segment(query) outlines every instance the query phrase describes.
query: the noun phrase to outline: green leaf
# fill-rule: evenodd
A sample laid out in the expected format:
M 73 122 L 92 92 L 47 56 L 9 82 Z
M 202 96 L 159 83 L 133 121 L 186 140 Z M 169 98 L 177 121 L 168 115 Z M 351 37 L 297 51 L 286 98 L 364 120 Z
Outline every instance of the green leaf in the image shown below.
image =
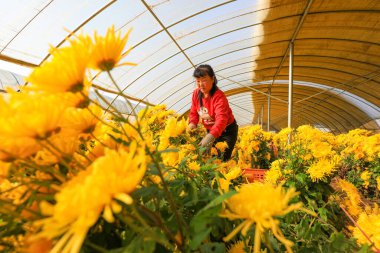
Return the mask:
M 318 213 L 322 220 L 323 219 L 325 221 L 327 221 L 327 209 L 322 207 L 323 208 L 318 208 Z
M 221 203 L 226 199 L 227 199 L 237 192 L 229 192 L 219 196 L 214 199 L 194 216 L 190 223 L 190 248 L 193 250 L 198 248 L 204 239 L 205 240 L 207 238 L 212 230 L 213 222 L 218 219 L 218 215 L 221 209 Z
M 197 215 L 203 212 L 212 207 L 214 207 L 220 204 L 225 200 L 229 198 L 235 194 L 237 193 L 235 191 L 231 191 L 229 192 L 219 196 L 211 201 L 211 202 L 202 209 L 199 211 Z
M 225 253 L 225 245 L 222 243 L 205 243 L 207 244 L 203 244 L 200 248 L 201 253 Z
M 206 228 L 204 227 L 202 231 L 199 231 L 192 237 L 189 245 L 192 250 L 193 250 L 197 249 L 202 242 L 202 241 L 206 239 L 210 233 L 212 229 L 210 226 L 210 228 Z
M 177 152 L 180 150 L 176 148 L 169 148 L 171 149 L 167 149 L 160 151 L 156 151 L 161 154 L 164 153 Z
M 306 181 L 308 177 L 308 175 L 303 173 L 298 173 L 297 175 L 296 173 L 296 178 L 299 182 L 303 184 L 307 182 Z
M 135 253 L 139 252 L 150 253 L 154 252 L 156 244 L 154 241 L 146 240 L 144 240 L 144 238 L 140 236 L 138 236 L 134 238 L 127 247 L 122 248 L 109 251 L 109 253 Z
M 360 249 L 360 250 L 357 251 L 357 253 L 368 253 L 372 252 L 372 251 L 369 246 L 368 244 L 364 244 L 366 245 L 362 245 Z

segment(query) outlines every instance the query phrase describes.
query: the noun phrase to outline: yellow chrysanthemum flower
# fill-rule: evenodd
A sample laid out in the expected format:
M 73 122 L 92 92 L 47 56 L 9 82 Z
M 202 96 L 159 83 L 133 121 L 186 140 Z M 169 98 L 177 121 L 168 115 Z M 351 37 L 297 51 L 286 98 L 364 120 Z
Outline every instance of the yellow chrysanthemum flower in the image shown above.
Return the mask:
M 377 188 L 380 192 L 380 176 L 376 178 L 377 186 Z
M 229 235 L 224 238 L 225 242 L 231 239 L 240 231 L 244 236 L 253 224 L 256 224 L 254 252 L 258 253 L 260 249 L 261 235 L 265 230 L 270 229 L 278 240 L 284 244 L 288 252 L 292 252 L 291 247 L 293 243 L 285 238 L 279 228 L 279 221 L 276 217 L 285 215 L 294 210 L 302 210 L 302 203 L 298 203 L 290 205 L 287 204 L 292 198 L 298 195 L 293 187 L 286 192 L 281 186 L 275 187 L 269 184 L 255 183 L 243 185 L 239 190 L 237 194 L 234 195 L 226 201 L 228 209 L 225 209 L 221 216 L 232 220 L 237 219 L 244 219 L 245 221 L 235 228 Z
M 313 182 L 321 180 L 324 180 L 326 177 L 331 175 L 336 169 L 336 163 L 333 161 L 329 159 L 323 158 L 312 164 L 311 165 L 307 171 L 307 172 L 310 176 Z
M 97 220 L 100 214 L 103 212 L 103 217 L 109 222 L 113 222 L 114 218 L 112 213 L 117 213 L 121 211 L 121 207 L 116 200 L 118 200 L 127 204 L 131 204 L 133 200 L 128 194 L 134 191 L 136 187 L 140 182 L 146 171 L 146 158 L 144 148 L 138 148 L 135 143 L 131 143 L 128 152 L 121 150 L 117 151 L 113 150 L 107 150 L 105 156 L 99 158 L 89 167 L 84 171 L 82 171 L 64 186 L 62 190 L 55 196 L 57 203 L 53 206 L 44 203 L 41 208 L 44 213 L 52 216 L 39 222 L 42 226 L 42 231 L 38 234 L 37 238 L 45 237 L 49 239 L 60 237 L 51 252 L 71 252 L 75 253 L 79 252 L 84 239 L 89 229 Z
M 10 201 L 14 205 L 18 205 L 24 202 L 28 199 L 29 194 L 27 194 L 28 190 L 28 187 L 17 182 L 10 182 L 9 180 L 5 179 L 1 182 L 0 187 L 0 200 L 5 200 Z M 2 201 L 2 205 L 5 205 L 9 203 L 3 202 Z M 14 206 L 10 207 L 14 209 Z
M 276 146 L 281 147 L 279 148 L 285 149 L 288 145 L 288 136 L 292 134 L 293 130 L 290 128 L 283 128 L 282 130 L 275 135 L 274 134 L 273 140 Z
M 124 48 L 128 40 L 131 29 L 122 37 L 120 31 L 116 32 L 114 26 L 111 26 L 107 31 L 106 36 L 99 36 L 95 31 L 92 53 L 89 65 L 95 69 L 99 69 L 103 71 L 109 71 L 113 69 L 119 62 L 125 56 L 130 52 L 131 48 L 123 54 Z M 122 65 L 136 65 L 135 63 L 126 62 Z
M 219 184 L 219 191 L 220 193 L 224 193 L 229 191 L 229 187 L 231 183 L 231 181 L 237 178 L 242 175 L 242 171 L 240 167 L 236 166 L 235 166 L 230 169 L 226 168 L 228 169 L 228 172 L 220 172 L 223 174 L 224 178 L 215 178 L 218 180 Z
M 176 166 L 179 162 L 179 153 L 176 151 L 171 151 L 169 152 L 165 152 L 161 154 L 163 162 L 166 166 L 172 166 L 172 167 Z M 170 149 L 175 149 L 175 146 L 169 146 Z
M 363 187 L 367 189 L 370 183 L 369 181 L 372 173 L 369 171 L 365 171 L 360 174 L 360 178 L 364 181 L 363 186 Z
M 49 139 L 50 143 L 56 148 L 52 149 L 43 149 L 37 152 L 33 159 L 37 164 L 42 165 L 49 165 L 58 163 L 62 159 L 66 159 L 72 157 L 75 152 L 79 150 L 79 140 L 77 137 L 62 135 L 64 134 L 58 134 Z
M 373 242 L 373 248 L 372 248 L 375 252 L 380 249 L 380 213 L 376 213 L 368 214 L 364 212 L 362 212 L 359 216 L 357 223 L 360 228 L 356 227 L 353 230 L 353 236 L 358 240 L 356 241 L 360 244 L 372 244 Z M 369 241 L 367 237 L 364 235 L 362 231 L 364 231 L 371 241 Z
M 231 246 L 229 248 L 227 252 L 228 253 L 244 253 L 246 252 L 244 248 L 245 248 L 244 241 L 238 241 Z
M 7 162 L 8 161 L 9 162 L 20 158 L 23 159 L 35 154 L 41 148 L 40 146 L 35 139 L 31 138 L 4 137 L 0 135 L 0 144 L 1 142 L 0 151 L 0 160 Z
M 228 146 L 229 145 L 225 142 L 219 142 L 215 144 L 215 146 L 219 151 L 223 153 Z
M 225 174 L 224 175 L 226 179 L 231 180 L 238 178 L 240 175 L 241 177 L 242 172 L 241 168 L 239 166 L 235 166 L 231 168 L 227 168 L 229 169 L 227 173 Z
M 50 135 L 59 131 L 59 125 L 63 114 L 66 108 L 64 104 L 62 104 L 59 97 L 52 95 L 33 94 L 21 93 L 14 93 L 9 95 L 7 103 L 2 109 L 6 112 L 0 117 L 0 136 L 27 138 L 44 139 L 50 136 Z
M 178 120 L 175 118 L 169 118 L 166 122 L 166 124 L 165 129 L 163 134 L 167 136 L 168 137 L 176 137 L 185 132 L 187 125 L 186 120 L 183 118 L 182 120 Z
M 94 132 L 97 125 L 100 119 L 102 119 L 102 115 L 103 111 L 101 107 L 94 105 L 92 105 L 84 109 L 71 107 L 66 110 L 63 116 L 62 123 L 62 127 L 64 132 L 71 135 L 79 135 L 83 136 L 88 135 Z
M 199 171 L 200 169 L 200 164 L 195 161 L 191 162 L 189 162 L 188 165 L 189 169 L 195 171 Z
M 218 156 L 218 152 L 216 148 L 215 147 L 211 147 L 210 151 L 210 155 L 214 156 Z
M 87 36 L 81 36 L 76 40 L 70 41 L 70 46 L 57 49 L 52 49 L 52 59 L 43 63 L 40 67 L 35 68 L 31 74 L 25 79 L 32 84 L 28 87 L 33 90 L 43 91 L 51 93 L 64 92 L 76 92 L 81 91 L 86 87 L 90 86 L 90 84 L 86 79 L 85 73 L 90 56 L 91 50 L 90 42 Z
M 159 139 L 160 141 L 158 146 L 158 150 L 163 150 L 169 147 L 170 143 L 169 137 L 163 134 L 162 134 Z
M 0 184 L 2 180 L 2 179 L 7 177 L 8 173 L 11 163 L 8 163 L 0 161 Z
M 274 167 L 272 168 L 266 172 L 265 177 L 265 182 L 269 183 L 273 185 L 275 185 L 279 182 L 278 181 L 282 176 L 282 172 L 278 168 Z
M 341 179 L 340 178 L 337 182 L 337 184 L 338 188 L 346 194 L 346 195 L 343 201 L 343 205 L 347 207 L 348 211 L 352 216 L 357 217 L 363 209 L 360 207 L 361 199 L 360 195 L 356 187 L 351 183 L 345 180 Z
M 330 156 L 334 155 L 333 154 L 332 147 L 329 143 L 320 141 L 315 141 L 311 143 L 310 148 L 312 153 L 315 158 L 322 158 Z

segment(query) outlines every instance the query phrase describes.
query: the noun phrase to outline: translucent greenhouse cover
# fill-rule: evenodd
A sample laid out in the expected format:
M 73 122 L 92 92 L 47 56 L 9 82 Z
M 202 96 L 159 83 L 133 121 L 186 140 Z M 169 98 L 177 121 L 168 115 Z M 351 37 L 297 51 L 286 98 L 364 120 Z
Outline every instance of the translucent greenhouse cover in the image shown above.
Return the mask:
M 49 58 L 49 48 L 65 45 L 65 38 L 72 32 L 93 34 L 95 30 L 102 35 L 112 24 L 123 33 L 133 28 L 127 47 L 134 47 L 126 59 L 138 65 L 133 67 L 124 66 L 114 70 L 112 74 L 126 95 L 154 104 L 163 104 L 181 114 L 189 112 L 190 100 L 195 84 L 192 74 L 195 66 L 204 63 L 210 64 L 216 72 L 219 88 L 225 92 L 238 123 L 244 125 L 256 123 L 267 124 L 268 116 L 268 97 L 273 96 L 270 102 L 271 118 L 271 129 L 277 130 L 286 126 L 287 104 L 288 55 L 290 42 L 294 41 L 294 78 L 296 86 L 295 99 L 305 101 L 293 104 L 295 111 L 307 103 L 315 106 L 309 110 L 310 117 L 298 117 L 295 121 L 296 125 L 310 124 L 337 132 L 343 132 L 373 122 L 370 127 L 379 128 L 376 119 L 380 118 L 380 55 L 379 15 L 380 1 L 366 0 L 361 1 L 347 0 L 343 6 L 340 0 L 323 1 L 319 0 L 206 0 L 120 0 L 116 1 L 70 0 L 19 0 L 17 1 L 0 1 L 0 60 L 18 64 L 24 67 L 37 66 Z M 348 105 L 354 116 L 350 124 L 340 124 L 336 116 Z M 107 75 L 98 75 L 94 83 L 106 89 L 115 90 Z M 319 94 L 330 94 L 329 104 L 324 100 L 329 98 Z M 136 108 L 143 108 L 144 103 L 135 103 Z M 27 75 L 23 70 L 21 75 Z

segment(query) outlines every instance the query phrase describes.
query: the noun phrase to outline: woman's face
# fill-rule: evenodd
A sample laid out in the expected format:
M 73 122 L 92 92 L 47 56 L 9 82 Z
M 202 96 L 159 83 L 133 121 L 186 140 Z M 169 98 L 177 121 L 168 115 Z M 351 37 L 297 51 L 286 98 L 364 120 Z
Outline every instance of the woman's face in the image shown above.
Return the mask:
M 212 90 L 214 80 L 213 79 L 213 78 L 207 75 L 203 77 L 196 78 L 196 82 L 197 86 L 204 95 L 209 95 L 211 88 Z

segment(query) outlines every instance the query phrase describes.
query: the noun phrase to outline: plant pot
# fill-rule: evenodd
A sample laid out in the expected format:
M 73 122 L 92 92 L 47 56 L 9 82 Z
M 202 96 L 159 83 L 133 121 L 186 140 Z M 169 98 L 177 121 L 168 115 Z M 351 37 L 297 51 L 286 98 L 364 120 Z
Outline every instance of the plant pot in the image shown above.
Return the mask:
M 265 178 L 265 173 L 268 171 L 265 169 L 253 169 L 247 168 L 249 169 L 243 169 L 243 178 L 244 178 L 249 182 L 263 182 Z

